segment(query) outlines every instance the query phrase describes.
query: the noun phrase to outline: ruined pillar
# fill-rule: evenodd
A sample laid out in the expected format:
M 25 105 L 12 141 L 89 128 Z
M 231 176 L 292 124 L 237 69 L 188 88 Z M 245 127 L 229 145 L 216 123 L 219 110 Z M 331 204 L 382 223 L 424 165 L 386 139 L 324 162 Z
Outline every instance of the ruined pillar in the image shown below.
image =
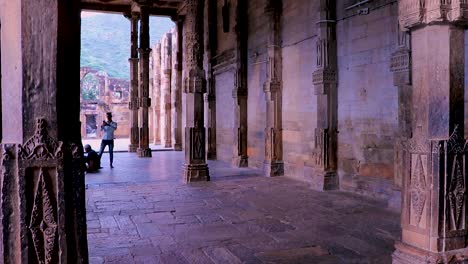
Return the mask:
M 317 35 L 316 50 L 317 54 L 316 65 L 317 69 L 313 73 L 313 82 L 317 105 L 315 137 L 313 157 L 315 162 L 312 188 L 319 190 L 332 190 L 338 188 L 336 147 L 337 145 L 337 50 L 335 25 L 336 27 L 335 14 L 336 9 L 335 1 L 325 0 L 321 0 L 319 10 L 319 21 L 317 24 Z
M 208 167 L 205 156 L 205 136 L 206 136 L 204 124 L 204 93 L 206 93 L 206 84 L 205 73 L 203 69 L 203 0 L 186 0 L 186 9 L 187 13 L 185 21 L 184 36 L 186 51 L 185 63 L 186 67 L 186 73 L 184 83 L 184 93 L 186 93 L 186 104 L 185 153 L 184 178 L 186 182 L 201 181 L 206 181 L 210 179 Z
M 11 0 L 1 2 L 0 15 L 2 51 L 7 51 L 1 55 L 2 109 L 2 132 L 0 187 L 0 263 L 88 263 L 84 170 L 82 165 L 83 153 L 80 131 L 80 29 L 80 0 L 63 1 Z
M 457 0 L 443 4 L 437 1 L 424 2 L 412 0 L 400 0 L 399 5 L 399 19 L 401 27 L 411 31 L 411 67 L 412 85 L 411 136 L 404 148 L 405 154 L 402 189 L 402 214 L 401 218 L 402 238 L 395 246 L 396 250 L 393 255 L 393 263 L 462 263 L 468 260 L 468 239 L 467 194 L 466 190 L 467 174 L 467 143 L 464 137 L 464 30 L 460 25 L 467 22 L 464 16 L 467 12 L 466 7 Z
M 161 66 L 161 106 L 162 132 L 161 130 L 162 138 L 162 144 L 167 148 L 172 147 L 171 139 L 171 87 L 172 65 L 172 33 L 166 33 L 161 42 L 161 55 L 162 61 Z
M 139 81 L 138 75 L 139 75 L 138 63 L 139 65 L 138 50 L 138 27 L 139 13 L 133 12 L 128 16 L 126 16 L 130 19 L 131 29 L 131 46 L 129 62 L 130 66 L 130 94 L 129 98 L 130 120 L 130 139 L 129 152 L 137 152 L 139 144 L 138 112 L 139 108 L 138 99 L 139 93 L 138 89 Z
M 280 23 L 282 7 L 282 0 L 268 0 L 264 11 L 267 17 L 268 35 L 267 50 L 268 54 L 267 71 L 267 80 L 264 85 L 264 89 L 266 100 L 266 105 L 265 154 L 264 169 L 266 176 L 282 176 L 284 173 L 282 131 L 282 65 L 281 50 Z
M 141 4 L 140 9 L 140 46 L 138 50 L 140 57 L 140 69 L 139 92 L 139 146 L 137 150 L 138 157 L 152 157 L 151 150 L 149 147 L 149 129 L 148 120 L 149 114 L 148 110 L 151 103 L 149 96 L 149 58 L 151 51 L 149 41 L 150 43 L 149 26 L 149 7 Z
M 247 20 L 246 21 L 247 13 L 247 9 L 246 0 L 238 0 L 236 11 L 236 52 L 235 50 L 236 58 L 236 73 L 235 86 L 232 94 L 235 102 L 235 115 L 233 136 L 235 134 L 234 143 L 234 156 L 233 165 L 240 167 L 248 167 L 247 144 L 247 113 L 248 109 L 247 104 L 247 60 L 248 44 L 247 39 L 248 35 Z
M 171 97 L 172 105 L 172 134 L 173 138 L 172 141 L 174 150 L 178 151 L 182 150 L 182 88 L 182 33 L 183 25 L 182 21 L 177 21 L 176 30 L 173 35 L 173 48 L 172 52 L 173 68 L 173 77 Z
M 153 101 L 153 110 L 154 126 L 153 130 L 154 136 L 154 144 L 157 145 L 161 144 L 161 43 L 157 43 L 152 53 L 153 59 L 154 77 L 153 75 L 154 81 L 153 85 L 154 89 L 152 97 Z

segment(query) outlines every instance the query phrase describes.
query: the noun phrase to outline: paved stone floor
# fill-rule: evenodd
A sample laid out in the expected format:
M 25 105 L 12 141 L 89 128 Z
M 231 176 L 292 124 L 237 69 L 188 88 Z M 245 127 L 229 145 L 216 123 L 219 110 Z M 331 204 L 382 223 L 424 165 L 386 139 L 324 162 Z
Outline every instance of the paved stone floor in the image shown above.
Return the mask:
M 115 155 L 115 168 L 111 170 L 105 161 L 101 172 L 87 175 L 88 240 L 91 263 L 314 263 L 391 263 L 394 241 L 399 237 L 399 214 L 385 209 L 382 202 L 368 199 L 352 194 L 338 191 L 328 192 L 316 192 L 308 188 L 306 184 L 284 177 L 271 178 L 261 177 L 259 171 L 251 169 L 234 169 L 220 162 L 209 162 L 212 181 L 187 185 L 182 183 L 181 171 L 183 162 L 183 152 L 153 152 L 153 159 L 137 159 L 132 153 L 119 153 Z M 104 154 L 103 159 L 109 158 Z
M 128 138 L 119 138 L 114 140 L 114 152 L 126 152 L 128 151 L 128 147 L 130 143 L 130 139 Z M 90 144 L 94 150 L 99 151 L 101 142 L 101 139 L 90 138 L 88 139 L 83 139 L 82 141 L 83 145 L 88 144 Z M 161 145 L 149 144 L 150 149 L 155 150 L 174 150 L 171 148 L 165 148 L 165 147 Z M 106 146 L 105 153 L 106 151 L 107 153 L 108 149 Z

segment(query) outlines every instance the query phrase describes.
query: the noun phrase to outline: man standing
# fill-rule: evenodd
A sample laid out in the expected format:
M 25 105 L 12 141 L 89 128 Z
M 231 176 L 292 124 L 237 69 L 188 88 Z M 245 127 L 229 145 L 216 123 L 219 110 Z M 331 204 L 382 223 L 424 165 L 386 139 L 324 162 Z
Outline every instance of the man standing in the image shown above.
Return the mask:
M 107 120 L 108 121 L 103 121 L 102 125 L 101 126 L 101 131 L 103 131 L 103 135 L 100 149 L 99 156 L 101 159 L 104 150 L 107 145 L 109 147 L 110 163 L 110 167 L 113 168 L 113 159 L 114 137 L 114 132 L 117 128 L 117 123 L 112 121 L 112 114 L 113 113 L 109 112 L 106 114 Z

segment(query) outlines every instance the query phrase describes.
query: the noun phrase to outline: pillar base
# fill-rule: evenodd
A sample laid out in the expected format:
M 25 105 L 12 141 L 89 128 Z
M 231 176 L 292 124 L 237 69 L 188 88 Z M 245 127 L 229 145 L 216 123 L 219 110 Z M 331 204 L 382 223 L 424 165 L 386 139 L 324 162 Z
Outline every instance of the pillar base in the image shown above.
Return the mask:
M 246 157 L 237 157 L 233 159 L 233 165 L 240 168 L 244 168 L 248 167 L 248 158 Z
M 217 158 L 217 156 L 216 152 L 212 152 L 208 151 L 207 155 L 207 159 L 210 160 L 216 160 Z
M 269 177 L 284 176 L 284 163 L 282 162 L 273 162 L 265 161 L 264 164 L 264 171 L 266 176 Z
M 174 145 L 174 150 L 177 151 L 182 151 L 183 150 L 182 145 L 183 144 L 178 143 L 180 144 L 177 143 L 175 144 Z
M 136 153 L 138 149 L 138 145 L 134 144 L 130 144 L 128 148 L 128 150 L 129 152 Z
M 138 148 L 137 153 L 138 157 L 143 158 L 152 157 L 152 152 L 150 148 L 146 148 L 144 149 Z
M 207 164 L 185 164 L 184 167 L 184 179 L 186 183 L 195 182 L 210 181 L 209 171 L 208 166 Z
M 172 146 L 173 145 L 169 142 L 166 142 L 164 145 L 165 148 L 171 148 Z
M 468 262 L 468 248 L 457 250 L 449 251 L 438 253 L 431 252 L 427 251 L 405 244 L 401 242 L 397 242 L 395 245 L 396 250 L 392 255 L 392 264 L 425 264 L 460 263 L 464 263 Z
M 312 189 L 319 191 L 324 191 L 337 190 L 339 186 L 338 181 L 338 177 L 336 171 L 324 171 L 322 170 L 314 174 L 316 175 L 312 175 L 312 179 L 314 179 L 311 185 Z

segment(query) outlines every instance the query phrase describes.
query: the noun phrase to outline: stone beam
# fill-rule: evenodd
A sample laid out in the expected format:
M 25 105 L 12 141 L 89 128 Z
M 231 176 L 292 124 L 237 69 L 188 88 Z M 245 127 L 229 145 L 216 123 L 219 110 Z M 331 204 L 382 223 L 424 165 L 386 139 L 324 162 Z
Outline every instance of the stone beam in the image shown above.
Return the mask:
M 316 45 L 317 58 L 316 63 L 317 68 L 313 73 L 313 83 L 315 91 L 317 103 L 317 122 L 315 132 L 315 148 L 313 153 L 315 161 L 315 171 L 313 188 L 319 190 L 332 190 L 338 188 L 336 147 L 337 143 L 337 60 L 336 28 L 335 11 L 336 13 L 335 1 L 327 0 L 321 0 L 319 10 L 319 21 L 317 24 L 318 35 Z
M 217 54 L 217 6 L 217 0 L 207 0 L 207 25 L 208 27 L 206 44 L 207 70 L 207 82 L 208 90 L 205 99 L 207 103 L 207 119 L 208 133 L 207 140 L 208 138 L 207 147 L 208 152 L 206 157 L 211 160 L 216 160 L 217 156 L 216 135 L 216 85 L 213 66 L 213 59 Z
M 206 84 L 205 73 L 203 69 L 203 11 L 204 1 L 198 0 L 187 0 L 185 7 L 187 15 L 186 15 L 184 31 L 184 39 L 186 50 L 185 64 L 186 68 L 186 73 L 184 83 L 184 92 L 186 95 L 186 104 L 185 153 L 184 178 L 186 182 L 201 181 L 205 181 L 210 180 L 208 166 L 206 163 L 205 150 L 205 139 L 206 134 L 204 124 L 204 95 L 206 92 Z
M 411 36 L 411 107 L 410 123 L 407 144 L 403 145 L 404 161 L 402 168 L 402 240 L 396 244 L 396 250 L 393 255 L 393 263 L 461 263 L 467 261 L 468 221 L 466 214 L 466 189 L 467 175 L 465 166 L 468 149 L 464 135 L 464 30 L 460 25 L 465 23 L 463 8 L 459 1 L 439 1 L 419 2 L 406 0 L 399 3 L 399 18 L 401 27 L 410 32 Z M 403 74 L 396 79 L 408 83 L 407 76 Z M 408 59 L 408 54 L 403 53 L 399 61 Z
M 8 127 L 3 126 L 2 159 L 2 167 L 0 177 L 1 238 L 0 243 L 0 263 L 88 263 L 84 173 L 82 164 L 83 154 L 80 131 L 80 81 L 78 73 L 80 69 L 80 11 L 79 0 L 62 1 L 11 0 L 0 2 L 0 22 L 2 26 L 1 40 L 2 50 L 2 107 L 12 107 L 6 111 L 1 111 L 8 114 Z M 6 55 L 5 47 L 11 47 Z M 19 110 L 19 113 L 9 112 Z
M 140 62 L 139 99 L 139 146 L 137 150 L 138 157 L 151 157 L 152 155 L 149 146 L 149 108 L 151 104 L 151 100 L 149 97 L 149 58 L 151 51 L 149 44 L 150 40 L 149 29 L 149 15 L 147 6 L 142 5 L 140 8 L 140 46 L 139 48 Z
M 176 32 L 174 32 L 173 39 L 172 59 L 173 61 L 173 77 L 171 97 L 172 107 L 172 128 L 173 144 L 174 150 L 178 151 L 182 151 L 182 48 L 182 36 L 183 24 L 181 20 L 181 22 L 177 21 L 176 28 Z
M 268 53 L 267 74 L 267 80 L 264 84 L 264 89 L 266 101 L 266 117 L 267 115 L 265 134 L 265 154 L 264 169 L 266 176 L 280 176 L 284 175 L 283 151 L 282 126 L 282 66 L 280 32 L 280 23 L 282 7 L 282 0 L 268 0 L 264 10 L 268 20 L 268 34 L 267 49 Z
M 161 106 L 160 104 L 161 110 L 162 128 L 161 133 L 163 142 L 160 142 L 167 148 L 172 147 L 171 122 L 171 89 L 172 67 L 172 34 L 167 32 L 161 41 L 161 59 L 162 57 L 161 66 Z
M 138 100 L 139 90 L 138 92 L 139 76 L 139 71 L 138 67 L 139 63 L 138 52 L 138 29 L 139 13 L 133 12 L 126 17 L 130 19 L 131 33 L 131 46 L 130 53 L 131 55 L 129 59 L 130 67 L 130 94 L 129 98 L 130 120 L 130 139 L 129 152 L 137 152 L 139 144 L 138 112 L 139 108 Z
M 233 135 L 235 135 L 234 142 L 235 148 L 235 152 L 233 164 L 239 167 L 248 167 L 247 144 L 247 97 L 248 93 L 247 86 L 247 60 L 248 44 L 247 42 L 248 30 L 246 17 L 248 17 L 247 12 L 247 0 L 237 0 L 236 17 L 236 27 L 235 25 L 236 33 L 236 75 L 235 86 L 233 90 L 233 95 L 235 102 L 235 119 Z
M 154 137 L 154 144 L 158 145 L 161 144 L 161 85 L 161 44 L 157 43 L 152 53 L 153 59 L 153 70 L 154 68 L 153 75 L 154 73 L 153 80 L 153 93 L 152 97 L 153 101 L 153 115 L 154 125 L 153 129 Z

